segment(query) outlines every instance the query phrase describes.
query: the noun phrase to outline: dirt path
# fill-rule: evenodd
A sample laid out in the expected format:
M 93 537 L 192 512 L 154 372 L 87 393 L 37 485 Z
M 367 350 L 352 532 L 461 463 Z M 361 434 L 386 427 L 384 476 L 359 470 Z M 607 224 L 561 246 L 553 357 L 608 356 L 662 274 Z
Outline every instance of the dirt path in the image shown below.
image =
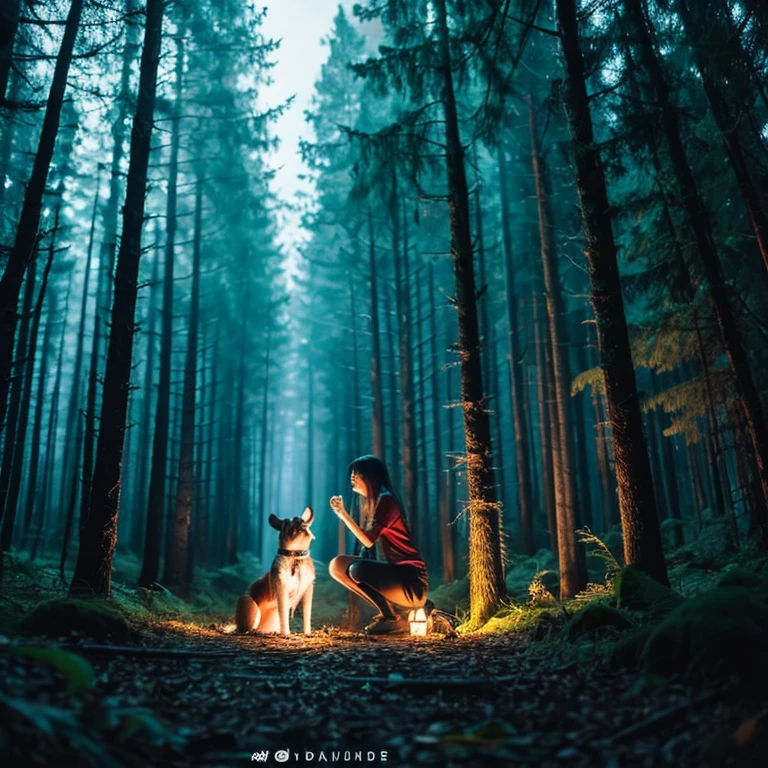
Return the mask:
M 120 653 L 81 649 L 99 675 L 94 690 L 87 693 L 80 720 L 87 725 L 107 704 L 111 711 L 147 707 L 184 744 L 151 744 L 151 729 L 144 725 L 132 740 L 114 730 L 108 741 L 123 741 L 116 753 L 126 765 L 226 766 L 249 762 L 277 765 L 276 752 L 289 750 L 288 765 L 482 765 L 687 766 L 718 765 L 717 739 L 730 736 L 754 706 L 717 686 L 694 689 L 677 682 L 652 687 L 631 673 L 606 673 L 591 661 L 564 664 L 555 654 L 534 657 L 512 637 L 454 638 L 366 637 L 334 630 L 287 638 L 227 635 L 213 628 L 188 637 L 161 635 L 151 649 Z M 57 699 L 39 679 L 41 672 L 24 672 L 27 694 L 56 704 Z M 61 764 L 43 755 L 45 765 Z M 267 761 L 253 758 L 268 750 Z

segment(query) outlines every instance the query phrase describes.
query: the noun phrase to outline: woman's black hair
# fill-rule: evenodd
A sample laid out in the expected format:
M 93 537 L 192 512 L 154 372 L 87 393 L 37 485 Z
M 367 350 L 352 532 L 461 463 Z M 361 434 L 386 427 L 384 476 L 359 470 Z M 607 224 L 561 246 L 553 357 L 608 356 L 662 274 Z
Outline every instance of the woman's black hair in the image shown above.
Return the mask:
M 361 504 L 365 511 L 365 517 L 361 522 L 361 527 L 368 527 L 372 523 L 376 501 L 383 490 L 388 491 L 396 500 L 403 514 L 403 518 L 406 522 L 406 529 L 408 526 L 406 512 L 401 499 L 394 489 L 385 463 L 375 455 L 365 455 L 355 459 L 350 463 L 348 472 L 358 474 L 366 488 L 367 494 L 365 499 Z

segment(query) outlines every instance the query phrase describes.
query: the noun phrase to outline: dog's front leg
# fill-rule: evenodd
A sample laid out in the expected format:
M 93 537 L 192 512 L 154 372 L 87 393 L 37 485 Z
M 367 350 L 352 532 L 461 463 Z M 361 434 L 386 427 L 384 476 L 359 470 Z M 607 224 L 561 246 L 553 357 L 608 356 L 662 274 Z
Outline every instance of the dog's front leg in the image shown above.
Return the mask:
M 282 585 L 278 590 L 277 597 L 279 622 L 280 628 L 280 634 L 286 636 L 290 635 L 290 618 L 289 614 L 290 608 L 288 596 L 288 590 L 286 586 Z
M 311 635 L 311 614 L 313 594 L 313 588 L 314 584 L 310 582 L 305 591 L 302 598 L 302 610 L 304 633 L 306 635 Z

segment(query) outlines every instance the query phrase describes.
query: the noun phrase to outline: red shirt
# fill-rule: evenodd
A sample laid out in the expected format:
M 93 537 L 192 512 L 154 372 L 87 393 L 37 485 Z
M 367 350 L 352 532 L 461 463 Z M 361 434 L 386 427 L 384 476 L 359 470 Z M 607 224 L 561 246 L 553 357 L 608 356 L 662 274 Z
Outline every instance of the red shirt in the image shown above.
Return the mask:
M 364 531 L 373 544 L 380 539 L 382 553 L 387 562 L 399 565 L 412 565 L 426 569 L 425 563 L 421 555 L 412 542 L 405 518 L 399 505 L 394 497 L 388 491 L 381 491 L 374 515 L 372 527 Z

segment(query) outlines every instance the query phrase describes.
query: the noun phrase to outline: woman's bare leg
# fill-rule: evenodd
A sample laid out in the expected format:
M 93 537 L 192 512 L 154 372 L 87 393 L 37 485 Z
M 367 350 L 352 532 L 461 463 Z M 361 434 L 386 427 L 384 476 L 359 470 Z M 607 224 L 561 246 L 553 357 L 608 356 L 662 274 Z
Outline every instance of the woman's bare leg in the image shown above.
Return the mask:
M 331 560 L 329 564 L 329 575 L 351 591 L 363 598 L 372 605 L 382 614 L 390 617 L 393 613 L 385 598 L 374 589 L 365 584 L 360 584 L 350 576 L 349 571 L 351 565 L 364 561 L 361 557 L 346 555 L 339 555 Z

